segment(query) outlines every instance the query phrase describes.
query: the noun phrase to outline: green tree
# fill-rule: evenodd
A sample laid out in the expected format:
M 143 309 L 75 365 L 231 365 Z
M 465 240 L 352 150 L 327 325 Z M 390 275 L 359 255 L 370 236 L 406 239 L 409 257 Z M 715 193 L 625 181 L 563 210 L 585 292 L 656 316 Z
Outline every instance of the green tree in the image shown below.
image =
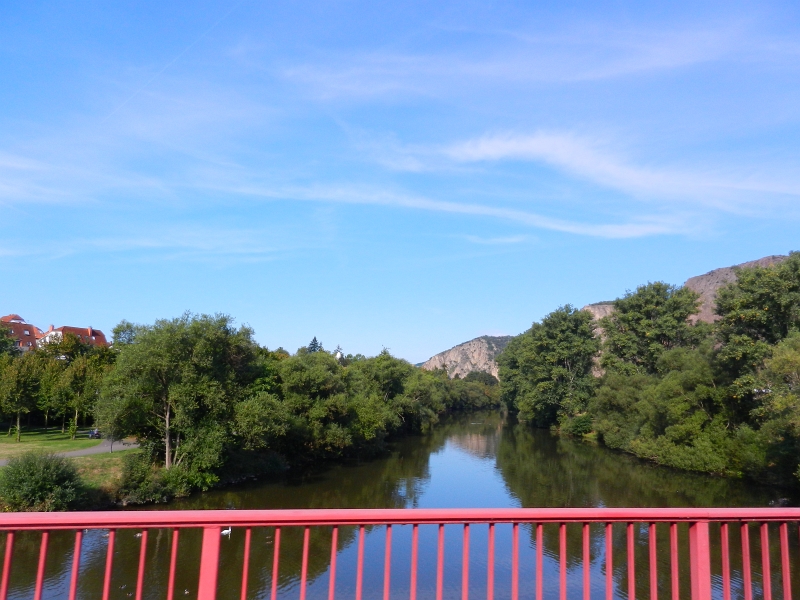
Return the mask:
M 307 350 L 309 353 L 313 353 L 318 352 L 322 350 L 322 345 L 318 342 L 316 337 L 313 337 L 312 341 L 308 344 Z
M 142 442 L 152 444 L 167 470 L 179 465 L 203 488 L 214 480 L 213 471 L 222 464 L 236 404 L 257 375 L 255 367 L 256 346 L 252 339 L 252 330 L 246 327 L 234 328 L 232 319 L 225 315 L 193 315 L 186 313 L 181 318 L 157 321 L 153 326 L 136 326 L 130 342 L 120 346 L 114 371 L 107 379 L 98 413 L 125 414 L 136 417 L 127 425 L 129 433 L 137 435 Z M 113 410 L 107 408 L 108 403 L 118 404 Z
M 717 291 L 716 313 L 720 318 L 718 325 L 719 340 L 722 345 L 718 357 L 732 378 L 755 373 L 771 353 L 771 346 L 786 338 L 792 330 L 800 329 L 800 253 L 792 252 L 784 262 L 768 267 L 757 267 L 737 269 L 737 280 Z
M 629 372 L 656 373 L 658 358 L 666 351 L 676 347 L 696 345 L 709 334 L 705 325 L 692 326 L 687 319 L 698 310 L 698 294 L 686 288 L 680 288 L 661 282 L 656 282 L 638 287 L 635 292 L 628 292 L 624 297 L 613 301 L 614 311 L 599 321 L 605 339 L 602 363 L 603 368 Z
M 11 334 L 11 330 L 4 324 L 0 323 L 0 355 L 7 355 L 17 353 L 16 343 Z
M 545 317 L 540 323 L 536 323 L 526 332 L 514 338 L 498 358 L 499 376 L 503 398 L 508 405 L 518 410 L 521 419 L 531 421 L 540 426 L 548 426 L 571 419 L 583 413 L 591 396 L 595 381 L 592 375 L 593 362 L 599 350 L 600 343 L 594 332 L 594 325 L 590 313 L 565 305 Z
M 17 357 L 9 355 L 0 355 L 0 405 L 5 414 L 16 416 L 16 441 L 19 442 L 21 438 L 21 414 L 27 414 L 36 408 L 41 376 L 40 363 L 35 351 L 28 351 Z

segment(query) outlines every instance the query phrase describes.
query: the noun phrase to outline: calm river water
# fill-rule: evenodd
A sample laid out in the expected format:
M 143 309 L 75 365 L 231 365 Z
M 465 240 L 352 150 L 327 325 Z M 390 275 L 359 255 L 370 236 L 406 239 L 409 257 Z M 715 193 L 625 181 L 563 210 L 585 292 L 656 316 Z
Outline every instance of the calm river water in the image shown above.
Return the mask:
M 337 466 L 299 481 L 250 485 L 202 494 L 150 510 L 167 509 L 385 508 L 520 507 L 651 507 L 764 506 L 780 500 L 782 492 L 736 480 L 689 474 L 662 468 L 605 449 L 508 422 L 494 414 L 478 414 L 451 420 L 427 435 L 405 438 L 394 445 L 393 452 L 384 458 L 358 464 Z M 79 597 L 100 598 L 108 534 L 93 530 L 83 537 Z M 133 597 L 140 541 L 131 530 L 118 532 L 111 597 L 122 600 Z M 66 598 L 72 556 L 73 534 L 51 534 L 44 598 Z M 253 530 L 248 598 L 268 598 L 271 585 L 273 529 Z M 145 598 L 163 598 L 168 570 L 171 534 L 164 529 L 149 533 Z M 40 534 L 19 535 L 12 573 L 12 598 L 31 598 Z M 308 598 L 327 598 L 331 528 L 314 528 L 311 535 Z M 282 533 L 278 598 L 297 598 L 303 532 L 287 530 Z M 219 598 L 239 598 L 244 532 L 237 530 L 222 540 Z M 382 598 L 385 527 L 367 530 L 365 549 L 364 598 Z M 176 599 L 196 596 L 200 532 L 181 533 Z M 356 531 L 344 527 L 339 534 L 336 593 L 339 598 L 355 597 Z M 410 526 L 393 528 L 392 598 L 407 598 L 409 589 Z M 461 526 L 445 527 L 445 598 L 461 598 Z M 420 527 L 419 598 L 431 598 L 435 587 L 435 527 Z M 486 527 L 474 527 L 471 538 L 470 597 L 486 597 Z M 495 598 L 510 597 L 510 526 L 497 525 Z M 520 597 L 534 598 L 535 538 L 529 528 L 520 528 Z M 544 546 L 545 598 L 558 598 L 558 530 L 545 527 Z M 580 530 L 568 528 L 569 599 L 581 597 L 582 561 Z M 600 527 L 592 530 L 592 597 L 604 597 L 604 537 Z M 649 598 L 646 526 L 636 531 L 638 598 Z M 627 598 L 624 525 L 616 526 L 614 564 L 618 598 Z M 666 599 L 670 594 L 667 529 L 659 530 L 660 563 L 659 567 L 660 595 Z M 741 597 L 741 550 L 737 535 L 732 535 L 731 555 L 735 595 Z M 760 545 L 756 528 L 751 533 L 756 598 L 760 598 Z M 781 598 L 779 555 L 773 547 L 773 596 Z M 681 597 L 688 597 L 688 564 L 683 564 Z M 796 558 L 799 552 L 793 535 L 791 551 Z M 685 550 L 686 531 L 681 531 L 681 547 Z M 716 595 L 721 597 L 718 578 L 715 574 Z

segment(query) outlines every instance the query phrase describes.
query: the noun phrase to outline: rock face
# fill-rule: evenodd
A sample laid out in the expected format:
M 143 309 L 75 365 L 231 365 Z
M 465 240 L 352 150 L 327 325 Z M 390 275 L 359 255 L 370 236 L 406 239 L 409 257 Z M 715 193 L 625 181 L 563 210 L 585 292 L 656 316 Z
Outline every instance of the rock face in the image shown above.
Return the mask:
M 495 359 L 511 340 L 513 336 L 482 336 L 456 346 L 444 352 L 437 354 L 421 365 L 426 370 L 445 369 L 451 379 L 457 375 L 462 378 L 471 372 L 476 371 L 489 373 L 496 377 L 498 376 L 498 368 Z
M 713 270 L 703 275 L 692 277 L 685 282 L 684 286 L 700 294 L 700 310 L 696 316 L 691 317 L 692 321 L 714 322 L 719 318 L 714 313 L 716 295 L 718 289 L 736 280 L 735 267 L 767 267 L 781 262 L 789 257 L 782 255 L 773 255 L 756 260 L 740 264 L 733 267 L 726 267 Z

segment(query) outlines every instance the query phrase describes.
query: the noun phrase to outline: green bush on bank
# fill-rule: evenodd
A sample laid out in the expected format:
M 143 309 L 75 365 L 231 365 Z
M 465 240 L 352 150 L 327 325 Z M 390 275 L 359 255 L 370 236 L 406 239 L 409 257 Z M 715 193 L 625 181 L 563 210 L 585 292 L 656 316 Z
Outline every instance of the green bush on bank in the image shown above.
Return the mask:
M 75 467 L 66 459 L 53 454 L 41 452 L 27 452 L 9 460 L 7 465 L 0 473 L 0 499 L 8 510 L 19 511 L 63 511 L 77 508 L 83 500 L 84 494 L 83 486 Z

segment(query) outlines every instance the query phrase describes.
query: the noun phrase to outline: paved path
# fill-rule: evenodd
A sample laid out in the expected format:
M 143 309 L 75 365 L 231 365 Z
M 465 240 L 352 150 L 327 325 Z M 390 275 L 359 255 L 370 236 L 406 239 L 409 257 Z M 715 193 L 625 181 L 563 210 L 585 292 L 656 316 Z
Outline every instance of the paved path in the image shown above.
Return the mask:
M 112 446 L 110 440 L 104 439 L 99 444 L 88 448 L 67 452 L 57 453 L 58 456 L 69 457 L 76 457 L 108 453 L 112 451 Z M 117 440 L 113 445 L 113 450 L 118 451 L 138 448 L 139 444 L 132 442 L 125 443 Z M 5 466 L 9 459 L 0 459 L 0 466 Z

